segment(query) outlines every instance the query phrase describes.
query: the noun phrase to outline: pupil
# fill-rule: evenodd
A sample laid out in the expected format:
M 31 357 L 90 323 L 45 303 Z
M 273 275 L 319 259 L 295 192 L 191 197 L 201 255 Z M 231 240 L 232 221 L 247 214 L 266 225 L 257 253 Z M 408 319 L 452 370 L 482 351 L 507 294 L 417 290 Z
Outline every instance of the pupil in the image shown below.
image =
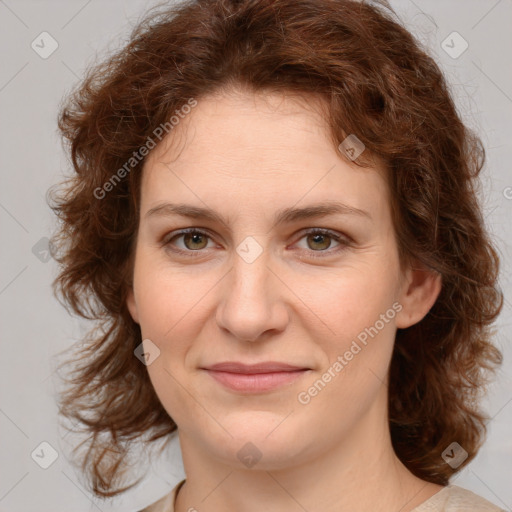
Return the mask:
M 192 245 L 199 244 L 201 244 L 201 239 L 203 236 L 203 235 L 199 233 L 194 233 L 196 234 L 189 234 L 186 236 L 186 240 L 190 241 Z
M 324 248 L 320 247 L 320 249 L 325 249 L 329 247 L 330 243 L 328 242 L 329 236 L 327 235 L 319 234 L 315 234 L 317 235 L 312 235 L 313 241 L 314 244 L 318 243 L 322 245 L 322 240 L 324 240 L 324 243 L 323 242 Z M 327 241 L 326 243 L 325 241 L 326 239 Z

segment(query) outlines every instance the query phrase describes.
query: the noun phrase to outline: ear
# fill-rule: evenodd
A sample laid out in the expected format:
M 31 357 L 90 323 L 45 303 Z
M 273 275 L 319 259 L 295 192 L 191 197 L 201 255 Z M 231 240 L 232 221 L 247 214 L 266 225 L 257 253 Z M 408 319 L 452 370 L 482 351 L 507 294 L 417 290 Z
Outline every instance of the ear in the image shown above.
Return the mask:
M 442 282 L 441 274 L 427 268 L 418 262 L 415 262 L 414 267 L 409 267 L 405 274 L 399 298 L 399 302 L 403 307 L 396 316 L 396 326 L 399 328 L 407 328 L 419 322 L 425 317 L 436 301 L 441 290 Z
M 128 292 L 126 300 L 126 304 L 130 314 L 133 320 L 138 324 L 139 324 L 138 310 L 137 307 L 134 294 L 133 287 L 128 288 Z

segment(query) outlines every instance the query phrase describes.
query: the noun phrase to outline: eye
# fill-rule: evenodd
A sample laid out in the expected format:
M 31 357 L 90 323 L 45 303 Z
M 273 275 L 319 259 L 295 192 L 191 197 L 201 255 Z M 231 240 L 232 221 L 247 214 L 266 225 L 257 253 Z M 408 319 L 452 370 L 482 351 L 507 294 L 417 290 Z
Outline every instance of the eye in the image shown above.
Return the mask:
M 201 252 L 202 249 L 210 248 L 212 247 L 208 247 L 208 241 L 212 239 L 209 234 L 196 228 L 189 228 L 180 231 L 177 233 L 172 233 L 164 239 L 163 244 L 166 247 L 175 252 L 182 253 Z M 181 246 L 175 242 L 181 239 L 182 243 Z
M 323 257 L 326 255 L 314 254 L 315 253 L 326 253 L 329 255 L 336 253 L 350 245 L 350 240 L 347 238 L 335 232 L 325 229 L 316 228 L 308 231 L 299 240 L 305 240 L 306 244 L 305 250 L 311 253 L 307 256 L 318 257 Z M 338 246 L 331 250 L 334 241 Z

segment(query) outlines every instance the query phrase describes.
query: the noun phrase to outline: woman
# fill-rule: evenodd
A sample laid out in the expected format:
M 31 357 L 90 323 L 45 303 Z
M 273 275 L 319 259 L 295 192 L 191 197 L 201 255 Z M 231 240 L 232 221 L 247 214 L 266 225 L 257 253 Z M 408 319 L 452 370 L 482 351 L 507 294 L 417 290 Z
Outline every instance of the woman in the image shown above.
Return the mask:
M 474 188 L 485 155 L 479 139 L 462 124 L 439 68 L 385 7 L 346 0 L 197 0 L 151 13 L 134 31 L 127 46 L 95 68 L 63 107 L 58 124 L 69 145 L 75 174 L 57 194 L 53 206 L 63 223 L 55 241 L 62 269 L 55 285 L 74 312 L 97 321 L 101 328 L 92 330 L 61 404 L 62 415 L 82 422 L 88 435 L 82 467 L 96 496 L 114 496 L 133 486 L 126 464 L 134 441 L 142 437 L 148 443 L 178 434 L 187 478 L 145 511 L 296 510 L 418 511 L 427 510 L 501 510 L 470 491 L 449 484 L 450 477 L 474 458 L 485 434 L 485 418 L 475 401 L 487 377 L 502 359 L 492 342 L 489 328 L 501 309 L 502 297 L 497 285 L 498 258 L 485 229 Z

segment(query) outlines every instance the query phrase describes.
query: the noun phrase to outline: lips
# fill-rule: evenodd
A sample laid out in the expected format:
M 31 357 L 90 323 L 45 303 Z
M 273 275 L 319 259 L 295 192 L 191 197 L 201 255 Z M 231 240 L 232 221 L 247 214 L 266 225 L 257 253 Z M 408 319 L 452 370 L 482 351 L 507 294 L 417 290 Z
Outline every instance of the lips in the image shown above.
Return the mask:
M 271 391 L 290 383 L 301 377 L 308 372 L 310 368 L 296 366 L 285 363 L 275 362 L 270 361 L 248 365 L 238 362 L 227 362 L 219 363 L 203 368 L 212 378 L 230 390 L 245 393 L 259 393 Z
M 284 363 L 275 362 L 269 361 L 271 362 L 265 362 L 248 365 L 238 362 L 226 362 L 215 364 L 210 366 L 204 368 L 210 370 L 242 374 L 257 374 L 279 372 L 286 372 L 310 369 L 303 367 L 295 366 Z

